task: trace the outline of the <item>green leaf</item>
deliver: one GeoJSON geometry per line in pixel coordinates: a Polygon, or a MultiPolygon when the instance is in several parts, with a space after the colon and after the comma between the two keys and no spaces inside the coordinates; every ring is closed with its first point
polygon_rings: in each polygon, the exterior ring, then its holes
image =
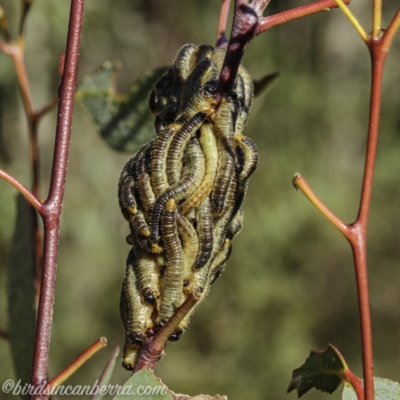
{"type": "Polygon", "coordinates": [[[175,400],[171,393],[167,392],[167,387],[158,380],[150,370],[141,370],[133,375],[123,386],[119,394],[112,399],[115,400],[175,400]]]}
{"type": "Polygon", "coordinates": [[[98,70],[85,76],[82,81],[76,96],[84,105],[98,126],[100,134],[110,147],[118,151],[135,152],[155,136],[154,126],[154,118],[149,109],[148,102],[149,94],[152,88],[166,70],[168,68],[161,68],[149,71],[134,84],[128,95],[120,95],[116,93],[115,88],[116,79],[120,65],[115,61],[105,61],[98,70]]]}
{"type": "MultiPolygon", "coordinates": [[[[105,367],[98,381],[97,385],[98,387],[105,386],[110,382],[117,358],[119,354],[120,350],[119,346],[117,346],[114,350],[110,357],[110,358],[105,367]]],[[[93,396],[89,399],[92,400],[100,400],[104,397],[103,396],[99,391],[99,393],[93,394],[93,396]]]]}
{"type": "Polygon", "coordinates": [[[31,366],[32,364],[36,324],[34,279],[36,270],[33,234],[33,214],[24,197],[20,193],[16,198],[17,209],[15,229],[8,264],[8,301],[9,329],[11,349],[17,380],[21,378],[21,384],[30,383],[31,366]]]}
{"type": "Polygon", "coordinates": [[[298,395],[299,398],[312,388],[315,388],[324,392],[332,393],[339,387],[345,375],[345,372],[348,368],[342,356],[334,346],[330,345],[325,351],[321,352],[312,350],[305,363],[300,367],[294,370],[292,375],[292,379],[289,385],[287,392],[297,389],[298,395]]]}
{"type": "Polygon", "coordinates": [[[199,395],[192,397],[180,394],[176,394],[168,389],[151,371],[144,369],[131,376],[131,377],[123,386],[120,390],[120,394],[116,395],[112,400],[189,400],[228,400],[226,396],[221,396],[217,395],[212,397],[207,395],[199,395]]]}
{"type": "MultiPolygon", "coordinates": [[[[375,377],[374,380],[375,396],[375,400],[400,400],[400,383],[383,378],[379,378],[375,377]]],[[[351,385],[345,382],[344,388],[342,394],[342,400],[357,400],[356,394],[351,385]]]]}

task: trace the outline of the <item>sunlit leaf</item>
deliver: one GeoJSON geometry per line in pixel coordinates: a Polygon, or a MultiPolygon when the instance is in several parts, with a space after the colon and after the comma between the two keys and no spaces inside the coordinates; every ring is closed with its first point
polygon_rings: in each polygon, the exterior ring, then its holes
{"type": "Polygon", "coordinates": [[[339,386],[343,380],[345,375],[345,372],[348,368],[343,358],[334,346],[330,345],[325,351],[320,352],[312,350],[305,363],[300,367],[294,370],[292,375],[292,379],[289,385],[287,392],[297,389],[298,395],[299,398],[312,388],[315,388],[324,392],[333,393],[339,386]]]}
{"type": "Polygon", "coordinates": [[[133,375],[123,386],[120,390],[120,394],[116,395],[112,400],[192,400],[228,400],[226,396],[218,396],[198,395],[194,397],[191,397],[187,395],[180,394],[176,394],[168,389],[150,370],[141,370],[133,375]]]}
{"type": "Polygon", "coordinates": [[[23,196],[19,194],[16,199],[17,208],[15,229],[8,264],[8,301],[9,329],[11,349],[17,380],[20,379],[22,384],[30,382],[30,377],[36,326],[35,301],[34,279],[35,275],[35,260],[33,234],[33,217],[32,212],[23,196]]]}
{"type": "Polygon", "coordinates": [[[123,386],[120,393],[112,399],[115,400],[174,400],[172,395],[167,390],[166,386],[159,381],[154,375],[153,373],[148,370],[141,370],[133,375],[123,386]],[[130,397],[126,396],[130,394],[130,397]]]}
{"type": "Polygon", "coordinates": [[[167,68],[160,68],[148,72],[135,83],[127,95],[120,95],[116,93],[115,88],[116,79],[119,68],[119,63],[114,61],[105,61],[98,70],[84,77],[77,93],[77,98],[82,102],[89,112],[97,125],[101,135],[108,144],[114,149],[120,151],[135,152],[155,136],[154,125],[154,118],[149,109],[148,104],[149,92],[167,68]]]}
{"type": "MultiPolygon", "coordinates": [[[[374,377],[375,400],[400,400],[400,383],[382,378],[374,377]]],[[[343,390],[342,395],[342,400],[358,400],[355,392],[350,384],[346,383],[343,390]]]]}

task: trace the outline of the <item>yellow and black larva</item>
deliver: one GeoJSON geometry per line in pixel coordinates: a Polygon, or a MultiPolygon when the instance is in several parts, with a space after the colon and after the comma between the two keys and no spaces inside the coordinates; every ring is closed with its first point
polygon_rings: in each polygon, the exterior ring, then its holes
{"type": "Polygon", "coordinates": [[[120,300],[120,315],[125,331],[125,340],[123,360],[123,365],[126,369],[133,370],[142,343],[148,329],[153,328],[153,324],[151,317],[153,310],[152,306],[145,304],[142,300],[136,284],[137,280],[135,275],[134,266],[136,260],[133,252],[130,252],[127,261],[124,280],[120,300]]]}
{"type": "Polygon", "coordinates": [[[152,210],[150,226],[152,233],[151,240],[155,243],[159,237],[160,224],[159,226],[161,214],[169,199],[174,198],[177,202],[191,195],[200,184],[203,179],[205,171],[205,158],[203,154],[200,150],[199,144],[197,138],[192,138],[191,143],[187,145],[183,162],[184,166],[182,170],[181,179],[175,184],[158,197],[152,210]]]}
{"type": "Polygon", "coordinates": [[[200,143],[205,156],[206,164],[205,176],[203,182],[185,202],[182,206],[182,214],[185,215],[205,200],[212,190],[217,170],[218,162],[218,153],[216,139],[213,132],[213,128],[212,124],[202,124],[200,136],[200,143]]]}
{"type": "Polygon", "coordinates": [[[137,246],[130,251],[131,262],[136,278],[136,286],[143,300],[146,304],[155,305],[160,296],[159,288],[160,274],[160,269],[158,255],[150,253],[144,250],[139,246],[137,246]]]}
{"type": "Polygon", "coordinates": [[[192,315],[208,294],[211,284],[218,278],[225,266],[232,249],[232,241],[242,228],[243,222],[242,204],[249,178],[257,166],[258,156],[255,144],[243,134],[253,98],[253,83],[246,70],[240,66],[232,92],[222,98],[221,105],[214,110],[214,97],[225,51],[207,45],[197,46],[188,43],[180,49],[172,65],[154,87],[150,95],[149,106],[155,117],[156,136],[125,164],[118,184],[118,194],[121,211],[129,222],[130,234],[126,240],[132,247],[127,263],[120,304],[120,312],[125,331],[125,340],[123,364],[126,369],[133,369],[145,336],[150,335],[167,321],[190,294],[194,292],[200,293],[200,299],[183,320],[169,339],[175,341],[185,331],[192,315]]]}
{"type": "Polygon", "coordinates": [[[196,227],[199,243],[199,249],[198,254],[193,267],[196,270],[202,268],[208,261],[211,255],[213,248],[213,220],[211,210],[211,204],[209,198],[207,198],[201,203],[200,203],[196,210],[196,215],[197,227],[196,227]]]}
{"type": "Polygon", "coordinates": [[[164,322],[169,319],[182,302],[183,298],[182,285],[183,287],[183,251],[177,229],[176,216],[177,212],[176,207],[176,203],[174,199],[170,199],[167,204],[161,218],[161,234],[166,257],[165,269],[163,273],[163,278],[161,282],[161,302],[158,317],[158,322],[164,322]]]}
{"type": "Polygon", "coordinates": [[[235,153],[234,144],[236,117],[238,108],[238,103],[234,99],[224,98],[214,117],[214,133],[217,139],[218,147],[218,167],[216,179],[213,191],[211,196],[212,204],[212,209],[214,216],[220,215],[224,209],[225,198],[230,182],[234,176],[235,166],[235,153]]]}

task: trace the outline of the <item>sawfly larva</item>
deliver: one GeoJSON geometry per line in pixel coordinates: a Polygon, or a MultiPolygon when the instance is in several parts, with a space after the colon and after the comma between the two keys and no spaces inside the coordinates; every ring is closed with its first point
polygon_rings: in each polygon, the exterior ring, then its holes
{"type": "Polygon", "coordinates": [[[246,181],[255,170],[257,166],[259,157],[258,155],[257,148],[253,141],[249,138],[245,136],[240,134],[235,137],[235,141],[236,145],[240,147],[244,153],[242,169],[241,169],[239,177],[238,177],[240,182],[246,181]]]}
{"type": "Polygon", "coordinates": [[[201,151],[199,143],[196,138],[192,138],[186,148],[183,160],[184,165],[180,181],[168,189],[161,195],[157,199],[152,210],[150,227],[151,226],[152,236],[153,242],[159,235],[161,214],[169,199],[173,198],[178,202],[192,194],[194,191],[200,184],[204,177],[205,169],[205,157],[201,151]]]}
{"type": "Polygon", "coordinates": [[[241,230],[243,223],[242,203],[246,192],[248,179],[255,169],[258,161],[257,149],[251,140],[243,135],[253,97],[253,83],[247,71],[241,66],[231,92],[224,95],[218,107],[214,99],[225,52],[207,45],[196,46],[189,44],[180,49],[172,65],[155,85],[150,95],[149,106],[155,117],[156,138],[146,145],[126,163],[120,177],[118,189],[119,204],[124,217],[128,220],[131,232],[126,241],[133,246],[129,256],[121,297],[120,312],[125,331],[124,359],[123,364],[127,369],[133,369],[145,336],[154,334],[155,330],[165,324],[190,293],[200,292],[200,299],[181,322],[169,339],[176,342],[187,327],[191,316],[207,296],[211,284],[220,276],[231,253],[233,239],[241,230]]]}
{"type": "Polygon", "coordinates": [[[213,131],[213,126],[210,124],[202,124],[200,136],[200,143],[205,156],[206,164],[205,176],[203,181],[199,187],[195,191],[185,202],[182,206],[181,213],[185,215],[194,208],[204,201],[204,200],[210,193],[212,191],[217,169],[218,161],[218,153],[216,141],[213,131]]]}
{"type": "Polygon", "coordinates": [[[176,216],[176,203],[174,199],[170,199],[167,204],[161,218],[161,234],[166,257],[165,267],[161,282],[161,287],[160,308],[157,319],[161,322],[165,322],[171,317],[175,310],[181,305],[183,298],[182,285],[183,287],[183,252],[179,236],[177,231],[176,216]]]}
{"type": "Polygon", "coordinates": [[[130,251],[126,265],[125,276],[122,289],[120,301],[120,315],[125,331],[125,335],[126,339],[124,347],[123,360],[123,364],[126,369],[133,370],[136,359],[147,330],[153,327],[151,316],[153,312],[153,307],[147,304],[143,304],[141,297],[136,285],[136,278],[134,270],[135,258],[134,252],[130,251]]]}

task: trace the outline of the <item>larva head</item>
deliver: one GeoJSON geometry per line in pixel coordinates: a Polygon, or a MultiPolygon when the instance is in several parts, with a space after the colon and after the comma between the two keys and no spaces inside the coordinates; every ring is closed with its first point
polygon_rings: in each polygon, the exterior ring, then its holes
{"type": "Polygon", "coordinates": [[[149,288],[145,288],[142,292],[142,296],[145,303],[151,305],[155,305],[157,299],[153,291],[149,288]]]}
{"type": "Polygon", "coordinates": [[[209,111],[211,107],[220,71],[218,67],[212,59],[214,52],[214,48],[209,45],[205,45],[195,46],[191,44],[186,44],[178,52],[173,64],[160,79],[154,87],[150,95],[149,104],[150,110],[155,114],[156,118],[155,125],[157,129],[170,125],[178,119],[186,119],[191,117],[197,112],[202,110],[209,111]]]}

